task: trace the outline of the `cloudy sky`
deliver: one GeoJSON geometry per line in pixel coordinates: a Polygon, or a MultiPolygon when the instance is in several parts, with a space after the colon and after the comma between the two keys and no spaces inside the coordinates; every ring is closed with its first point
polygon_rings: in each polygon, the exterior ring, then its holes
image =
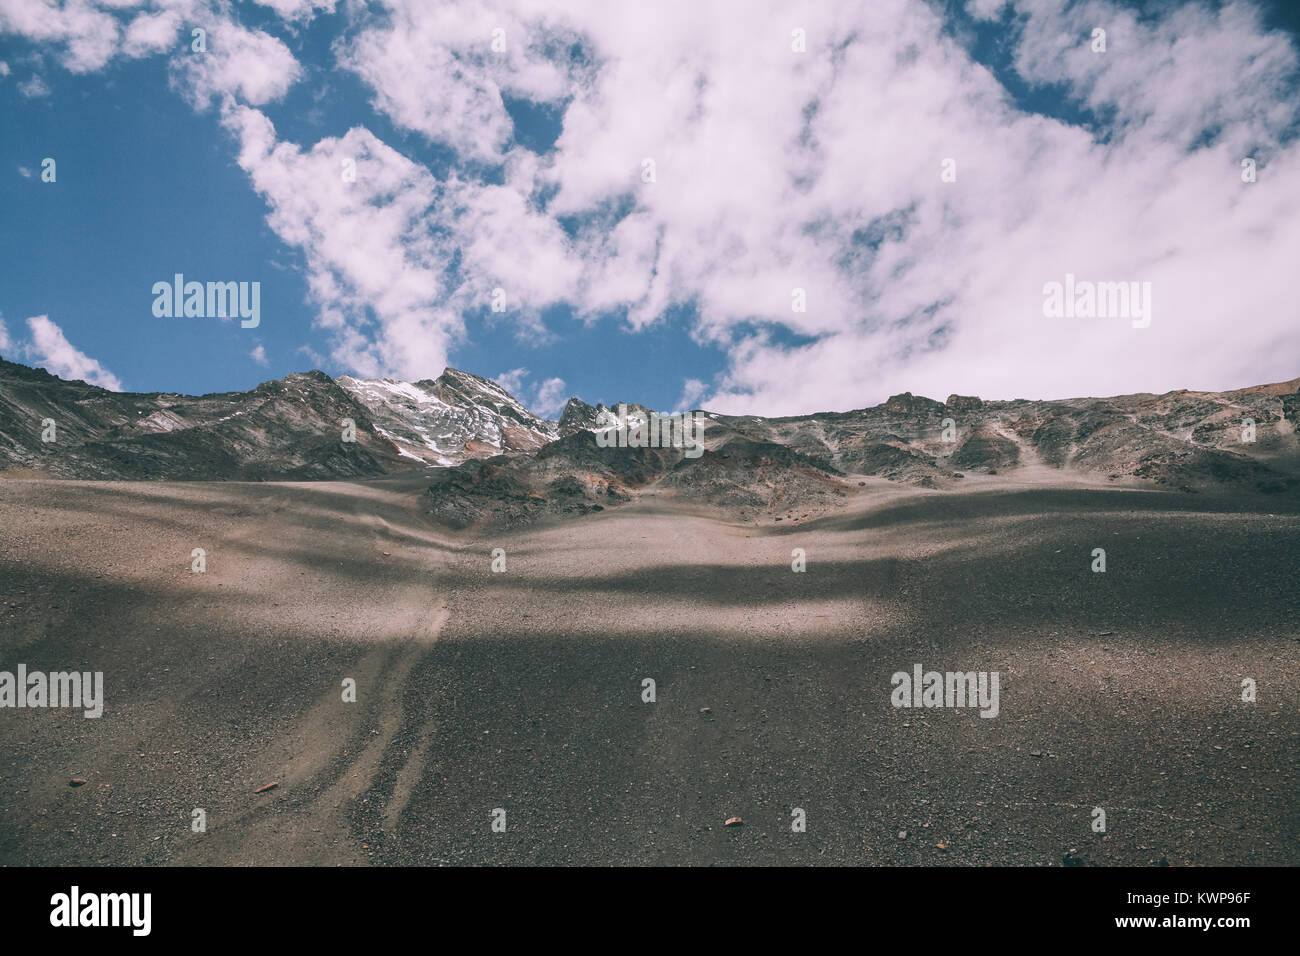
{"type": "Polygon", "coordinates": [[[304,369],[419,380],[453,365],[504,382],[540,413],[556,414],[567,396],[772,415],[863,407],[897,392],[1038,398],[1238,387],[1300,376],[1300,67],[1295,6],[1285,0],[1164,3],[1040,0],[814,2],[541,0],[381,0],[0,0],[0,355],[112,388],[197,393],[235,389],[304,369]],[[188,280],[260,282],[262,323],[154,316],[152,286],[179,273],[188,280]],[[1046,317],[1043,287],[1070,274],[1083,281],[1151,283],[1151,325],[1140,329],[1124,317],[1046,317]]]}

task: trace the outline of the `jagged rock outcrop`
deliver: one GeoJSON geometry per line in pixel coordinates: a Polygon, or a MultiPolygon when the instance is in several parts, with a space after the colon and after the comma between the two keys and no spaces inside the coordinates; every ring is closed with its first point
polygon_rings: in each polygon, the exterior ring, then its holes
{"type": "Polygon", "coordinates": [[[979,397],[973,396],[963,396],[953,393],[946,399],[945,406],[949,409],[958,412],[964,412],[977,410],[982,407],[983,403],[979,397]]]}

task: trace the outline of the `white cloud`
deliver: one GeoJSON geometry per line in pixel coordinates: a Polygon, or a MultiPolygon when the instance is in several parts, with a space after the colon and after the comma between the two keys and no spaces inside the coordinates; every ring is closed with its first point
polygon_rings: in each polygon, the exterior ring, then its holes
{"type": "Polygon", "coordinates": [[[17,168],[20,175],[24,178],[30,179],[32,177],[33,173],[31,169],[25,166],[20,165],[17,168]]]}
{"type": "Polygon", "coordinates": [[[269,8],[282,18],[291,22],[305,22],[311,20],[319,10],[332,14],[339,0],[254,0],[258,5],[269,8]]]}
{"type": "Polygon", "coordinates": [[[539,212],[518,183],[531,175],[524,162],[508,171],[505,185],[481,185],[453,177],[443,181],[359,127],[342,137],[323,139],[308,150],[278,140],[272,123],[260,111],[227,105],[222,120],[240,142],[239,162],[270,207],[268,223],[283,241],[304,250],[309,290],[319,309],[317,324],[330,334],[332,359],[364,376],[396,376],[413,379],[436,375],[446,366],[449,349],[465,335],[464,313],[489,306],[494,288],[503,288],[513,319],[525,332],[539,328],[539,311],[573,289],[581,270],[558,223],[539,212]],[[463,276],[454,280],[446,273],[457,255],[463,276]]]}
{"type": "MultiPolygon", "coordinates": [[[[472,158],[505,161],[509,196],[477,191],[474,212],[445,223],[474,254],[475,274],[511,273],[525,293],[565,299],[585,318],[624,308],[634,329],[654,324],[673,304],[699,306],[698,336],[726,348],[730,364],[707,408],[771,413],[860,406],[899,390],[1052,396],[1180,387],[1225,387],[1293,376],[1300,343],[1285,263],[1300,251],[1300,194],[1286,186],[1300,171],[1300,152],[1287,130],[1296,118],[1296,55],[1288,37],[1265,32],[1252,5],[1186,4],[1138,20],[1122,6],[1096,0],[1063,8],[1047,0],[1020,1],[1009,35],[1017,67],[1049,110],[1089,109],[1102,118],[1101,132],[1017,108],[992,74],[972,59],[931,5],[904,0],[808,7],[794,17],[785,4],[665,2],[643,9],[569,2],[520,2],[504,21],[468,4],[391,1],[390,18],[365,27],[340,58],[374,88],[376,105],[397,121],[472,158]],[[1069,273],[1098,281],[1152,281],[1155,313],[1148,330],[1117,322],[1044,319],[1041,287],[1069,273]],[[502,91],[541,102],[564,102],[563,130],[554,151],[540,158],[510,145],[502,91]],[[539,51],[559,36],[582,42],[584,59],[547,67],[539,51]],[[561,214],[580,217],[577,239],[551,242],[547,228],[561,214]],[[1240,182],[1238,164],[1248,150],[1269,163],[1255,185],[1240,182]],[[486,46],[497,21],[506,29],[510,53],[493,59],[486,46]],[[1108,53],[1092,54],[1088,40],[1095,23],[1108,24],[1108,53]],[[598,213],[621,201],[633,211],[614,225],[598,213]],[[795,22],[807,32],[807,54],[790,50],[795,22]],[[530,201],[539,189],[555,193],[543,216],[530,201]],[[940,162],[956,159],[957,182],[941,182],[940,162]],[[655,159],[656,182],[640,182],[641,161],[655,159]],[[794,288],[806,290],[807,312],[791,310],[794,288]],[[517,251],[542,244],[541,266],[517,251]],[[791,345],[786,331],[813,341],[791,345]]],[[[1006,5],[977,1],[971,12],[992,17],[1006,5]]]]}
{"type": "Polygon", "coordinates": [[[497,376],[494,381],[516,397],[521,399],[534,413],[543,417],[554,417],[560,413],[567,402],[568,394],[565,381],[557,377],[550,378],[538,384],[532,392],[532,401],[525,400],[525,394],[529,389],[527,382],[530,373],[528,369],[520,367],[503,373],[497,376]]]}
{"type": "Polygon", "coordinates": [[[980,19],[996,19],[1011,0],[968,0],[967,9],[971,16],[980,19]]]}
{"type": "Polygon", "coordinates": [[[482,161],[499,161],[513,130],[502,99],[503,92],[524,95],[536,101],[559,100],[569,93],[569,68],[547,54],[564,53],[564,38],[572,38],[572,30],[551,19],[532,2],[520,3],[515,10],[488,9],[476,3],[418,3],[387,3],[387,18],[378,18],[339,50],[339,64],[358,73],[373,89],[375,104],[402,126],[422,133],[431,140],[449,143],[463,156],[482,161]],[[504,44],[504,51],[493,50],[494,32],[500,30],[497,39],[504,44]]]}
{"type": "Polygon", "coordinates": [[[312,365],[313,367],[318,369],[322,367],[326,362],[325,358],[308,345],[304,344],[297,349],[297,353],[304,355],[312,365]]]}
{"type": "Polygon", "coordinates": [[[532,411],[541,416],[548,417],[554,416],[561,412],[567,401],[566,385],[563,379],[557,377],[548,379],[540,385],[530,407],[532,411]]]}
{"type": "Polygon", "coordinates": [[[29,79],[18,84],[18,89],[21,95],[26,98],[33,99],[44,97],[50,95],[50,90],[41,76],[37,75],[33,75],[29,79]]]}
{"type": "Polygon", "coordinates": [[[684,381],[682,394],[677,403],[677,411],[690,411],[698,407],[697,402],[707,391],[707,386],[703,381],[692,378],[684,381]]]}
{"type": "Polygon", "coordinates": [[[249,353],[252,360],[256,363],[263,366],[269,365],[265,350],[263,345],[259,344],[249,353]]]}
{"type": "Polygon", "coordinates": [[[495,377],[494,381],[503,387],[506,391],[515,396],[521,396],[525,381],[529,374],[528,369],[521,367],[502,373],[495,377]]]}
{"type": "Polygon", "coordinates": [[[0,317],[0,352],[8,352],[13,346],[13,342],[10,336],[6,325],[1,315],[0,317]]]}
{"type": "Polygon", "coordinates": [[[61,62],[70,72],[81,73],[97,70],[106,64],[117,48],[119,29],[116,18],[85,0],[70,0],[66,3],[56,4],[40,0],[0,0],[0,33],[16,33],[38,42],[54,43],[62,48],[61,62]]]}
{"type": "Polygon", "coordinates": [[[226,19],[220,19],[207,26],[206,52],[188,54],[173,61],[182,77],[186,94],[197,108],[205,107],[215,98],[221,99],[231,95],[254,106],[261,106],[281,98],[301,74],[301,67],[283,41],[262,31],[249,29],[226,19]]]}
{"type": "Polygon", "coordinates": [[[277,143],[274,127],[262,113],[248,108],[229,106],[223,110],[223,122],[240,140],[239,162],[270,206],[268,223],[282,240],[305,251],[309,291],[320,309],[317,324],[331,335],[331,358],[344,367],[370,377],[393,374],[413,379],[442,372],[450,342],[464,331],[460,317],[443,305],[442,269],[450,253],[443,240],[430,231],[432,208],[443,189],[431,174],[358,127],[341,138],[325,139],[307,152],[289,143],[277,143]],[[356,182],[344,181],[344,159],[355,163],[356,182]]]}
{"type": "MultiPolygon", "coordinates": [[[[220,0],[153,0],[146,11],[138,0],[72,0],[59,4],[44,0],[0,0],[0,34],[19,35],[35,43],[57,47],[61,64],[74,74],[100,70],[116,56],[135,58],[172,51],[177,55],[171,63],[182,79],[184,92],[196,106],[205,106],[215,97],[234,96],[255,106],[278,100],[301,75],[301,68],[282,41],[262,31],[244,27],[231,19],[231,7],[220,0]],[[196,27],[205,30],[206,53],[191,50],[189,31],[196,27]],[[183,43],[179,42],[182,27],[186,30],[183,43]]],[[[304,9],[333,9],[336,0],[274,0],[269,5],[297,20],[304,9]]],[[[20,87],[26,96],[44,95],[47,90],[42,79],[35,77],[20,87]]]]}
{"type": "Polygon", "coordinates": [[[77,349],[69,342],[60,328],[44,314],[26,319],[31,336],[31,343],[24,352],[38,366],[61,378],[68,380],[80,380],[113,391],[122,391],[122,385],[119,379],[100,364],[77,349]]]}
{"type": "Polygon", "coordinates": [[[128,57],[137,58],[152,54],[163,52],[176,47],[182,21],[179,14],[171,10],[163,10],[156,13],[140,13],[132,19],[125,32],[122,48],[123,53],[128,57]]]}

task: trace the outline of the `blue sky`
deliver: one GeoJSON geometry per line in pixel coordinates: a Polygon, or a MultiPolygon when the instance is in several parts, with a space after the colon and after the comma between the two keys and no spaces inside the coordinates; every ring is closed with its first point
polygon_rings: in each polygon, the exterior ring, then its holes
{"type": "MultiPolygon", "coordinates": [[[[102,72],[78,75],[54,68],[39,72],[50,93],[25,97],[15,81],[0,85],[0,163],[7,171],[0,179],[0,253],[5,263],[0,314],[10,320],[43,313],[54,318],[78,348],[110,367],[128,390],[203,393],[248,388],[262,381],[317,366],[334,375],[355,371],[328,359],[314,363],[302,346],[328,353],[312,325],[315,311],[302,276],[302,255],[265,226],[266,208],[234,161],[235,139],[206,112],[196,112],[170,87],[166,58],[115,62],[102,72]],[[256,331],[219,321],[156,319],[152,313],[152,284],[178,272],[197,280],[260,281],[263,319],[256,331]],[[56,184],[41,183],[39,162],[46,156],[56,157],[56,184]],[[259,343],[265,349],[266,366],[249,356],[259,343]]],[[[612,402],[622,399],[669,405],[680,396],[682,378],[708,379],[723,366],[722,350],[692,342],[689,323],[672,311],[654,328],[633,335],[613,311],[588,328],[559,306],[545,316],[550,342],[524,342],[485,308],[466,315],[469,334],[447,359],[451,365],[489,377],[521,367],[571,383],[571,391],[612,402]]],[[[311,77],[266,111],[286,138],[307,143],[363,125],[404,154],[442,174],[457,165],[455,152],[396,128],[368,105],[368,93],[353,74],[333,70],[329,46],[347,17],[341,12],[319,16],[298,37],[285,32],[284,40],[311,77]]],[[[512,105],[516,141],[544,150],[558,134],[556,118],[525,100],[512,105]]],[[[38,47],[0,34],[0,61],[19,61],[38,47]]],[[[267,10],[239,9],[241,23],[274,29],[276,17],[267,10]]]]}
{"type": "MultiPolygon", "coordinates": [[[[546,16],[530,3],[487,16],[468,4],[462,18],[421,23],[422,9],[304,0],[230,4],[179,0],[102,13],[118,22],[117,45],[86,47],[108,21],[80,23],[53,13],[45,30],[34,0],[0,4],[0,218],[0,354],[58,371],[65,345],[129,390],[198,393],[239,389],[298,370],[435,378],[444,363],[490,377],[508,375],[535,407],[547,380],[590,401],[633,400],[668,409],[686,403],[772,414],[869,405],[893,391],[974,392],[1000,398],[1243,385],[1300,374],[1300,351],[1285,325],[1262,320],[1253,340],[1216,357],[1205,353],[1238,306],[1246,316],[1277,312],[1285,281],[1270,260],[1219,301],[1194,287],[1215,247],[1259,233],[1260,211],[1240,208],[1237,155],[1259,153],[1261,170],[1296,171],[1295,6],[1282,4],[1193,5],[1195,17],[1163,4],[1076,4],[1074,13],[1044,13],[1036,3],[883,4],[877,12],[898,22],[882,33],[808,13],[809,50],[800,60],[785,49],[791,15],[770,7],[779,58],[767,78],[747,58],[764,34],[706,38],[718,25],[691,27],[689,4],[667,16],[658,44],[636,42],[646,27],[582,5],[546,16]],[[1104,279],[1154,278],[1164,302],[1181,304],[1146,340],[1118,328],[1050,329],[1038,313],[1038,286],[1070,269],[1104,279]],[[191,280],[260,282],[261,324],[154,317],[152,285],[179,272],[191,280]],[[1122,209],[1102,205],[1094,234],[1053,247],[1061,230],[1049,213],[1068,185],[1048,180],[1045,166],[1109,195],[1131,189],[1122,209]],[[1220,159],[1227,219],[1206,207],[1221,238],[1192,243],[1160,208],[1204,191],[1209,159],[1220,159]],[[341,201],[303,170],[324,168],[353,147],[368,157],[366,189],[341,201]],[[1223,52],[1222,88],[1209,88],[1196,63],[1167,54],[1184,34],[1223,52]],[[938,191],[938,161],[949,155],[989,180],[955,201],[938,191]],[[63,339],[42,352],[26,320],[46,315],[63,339]],[[1092,22],[1111,24],[1109,62],[1087,51],[1092,22]],[[1273,108],[1223,112],[1244,82],[1273,108]],[[209,23],[210,59],[196,69],[188,29],[209,23]],[[503,68],[485,51],[498,21],[513,45],[503,68]],[[660,156],[653,199],[637,176],[645,153],[660,156]],[[915,150],[924,173],[898,181],[895,157],[915,150]],[[801,283],[815,307],[791,316],[787,289],[801,283]],[[358,265],[344,249],[354,229],[374,262],[358,265]],[[154,46],[131,40],[133,17],[149,17],[154,46]],[[504,315],[491,312],[487,293],[501,285],[513,299],[504,315]],[[709,165],[734,143],[733,176],[709,165]],[[1200,82],[1187,99],[1152,89],[1200,82]],[[264,37],[284,53],[271,58],[245,38],[264,37]],[[1150,222],[1134,218],[1132,199],[1153,204],[1150,222]],[[1052,251],[1028,269],[1018,248],[1052,251]],[[43,158],[56,159],[57,182],[41,182],[43,158]],[[1151,163],[1169,163],[1168,175],[1153,187],[1151,163]],[[662,74],[654,51],[679,65],[662,74]],[[1062,44],[1085,55],[1051,57],[1062,44]],[[626,183],[607,168],[626,164],[626,183]]],[[[1279,220],[1268,247],[1297,250],[1285,202],[1259,197],[1279,220]]],[[[1295,204],[1297,184],[1259,182],[1295,204]]]]}
{"type": "MultiPolygon", "coordinates": [[[[266,208],[232,158],[238,146],[210,113],[197,113],[168,88],[166,61],[153,59],[116,65],[103,74],[76,75],[50,70],[50,96],[27,98],[11,82],[0,87],[0,162],[9,170],[0,180],[0,255],[5,263],[0,313],[9,320],[42,313],[55,317],[74,344],[115,372],[128,390],[200,393],[248,388],[264,380],[314,367],[301,345],[328,352],[312,327],[315,312],[302,277],[302,254],[280,240],[265,224],[266,208]],[[194,279],[261,281],[263,319],[256,331],[217,321],[156,319],[152,313],[152,284],[179,272],[194,279]],[[44,156],[56,157],[56,183],[41,183],[40,162],[44,156]],[[265,346],[266,367],[249,357],[255,343],[265,346]]],[[[668,314],[662,325],[635,335],[623,330],[615,314],[587,329],[558,308],[545,318],[556,338],[545,344],[525,343],[485,308],[467,316],[470,334],[449,358],[451,365],[489,377],[521,366],[563,378],[588,395],[634,399],[651,394],[663,405],[678,398],[681,376],[707,378],[723,364],[721,350],[693,344],[688,324],[668,314]]],[[[418,161],[445,168],[449,160],[413,134],[398,132],[368,107],[355,79],[321,70],[329,105],[316,104],[304,83],[280,106],[267,111],[289,138],[308,142],[364,124],[418,161]]],[[[354,371],[327,360],[319,364],[332,375],[354,371]]],[[[303,38],[301,55],[328,46],[303,38]]],[[[0,37],[0,61],[13,55],[0,37]]]]}

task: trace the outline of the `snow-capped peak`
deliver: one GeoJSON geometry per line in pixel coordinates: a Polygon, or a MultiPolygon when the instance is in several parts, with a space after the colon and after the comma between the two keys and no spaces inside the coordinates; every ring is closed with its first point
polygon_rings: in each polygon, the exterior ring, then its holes
{"type": "Polygon", "coordinates": [[[453,465],[472,457],[484,457],[514,451],[531,451],[559,437],[558,423],[535,416],[498,384],[470,373],[448,368],[435,380],[422,380],[414,383],[388,379],[362,379],[344,375],[335,380],[339,386],[352,394],[370,413],[376,429],[392,440],[405,455],[417,457],[436,465],[453,465]]]}

